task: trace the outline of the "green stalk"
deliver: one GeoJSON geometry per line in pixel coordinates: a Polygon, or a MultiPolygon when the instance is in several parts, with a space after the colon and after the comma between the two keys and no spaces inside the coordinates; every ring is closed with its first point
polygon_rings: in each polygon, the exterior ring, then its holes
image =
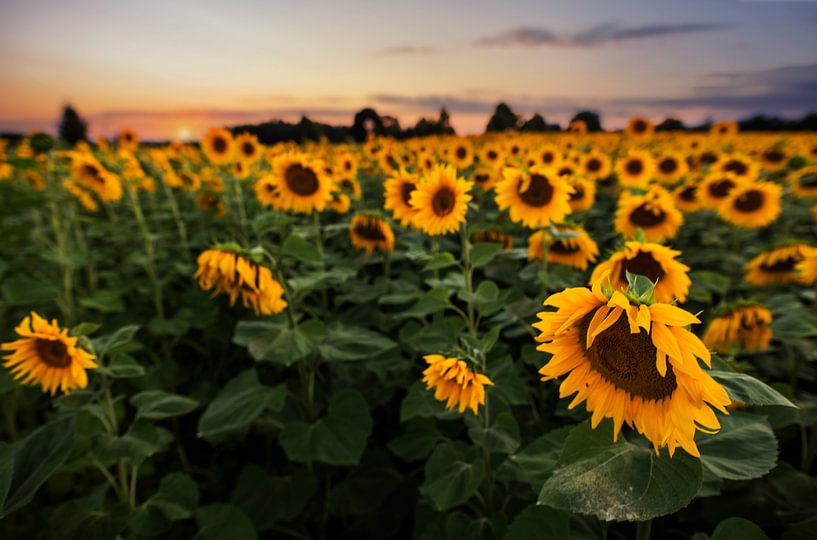
{"type": "Polygon", "coordinates": [[[189,250],[188,240],[186,226],[182,219],[178,204],[172,190],[163,179],[158,182],[162,185],[162,187],[175,222],[180,241],[185,251],[189,250]]]}
{"type": "Polygon", "coordinates": [[[145,266],[146,271],[153,287],[153,297],[154,307],[158,316],[163,320],[165,317],[163,302],[163,294],[161,285],[159,281],[158,270],[156,264],[156,253],[155,244],[143,213],[138,194],[133,189],[127,189],[128,197],[131,209],[136,219],[142,237],[145,253],[147,260],[145,266]]]}

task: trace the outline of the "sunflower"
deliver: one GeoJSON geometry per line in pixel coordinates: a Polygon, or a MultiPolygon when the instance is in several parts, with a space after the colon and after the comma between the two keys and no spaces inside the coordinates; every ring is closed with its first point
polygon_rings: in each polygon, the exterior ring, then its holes
{"type": "Polygon", "coordinates": [[[502,245],[503,250],[508,251],[512,249],[514,244],[513,237],[500,231],[491,230],[474,232],[471,236],[471,242],[476,244],[481,243],[497,243],[502,245]]]}
{"type": "Polygon", "coordinates": [[[717,137],[726,138],[734,137],[738,133],[739,127],[736,121],[718,121],[710,127],[710,134],[717,137]]]}
{"type": "Polygon", "coordinates": [[[795,267],[798,277],[798,281],[806,285],[812,285],[817,283],[817,248],[809,247],[803,251],[805,252],[803,258],[795,267]]]}
{"type": "Polygon", "coordinates": [[[362,190],[360,184],[355,177],[350,178],[341,178],[336,181],[337,187],[342,191],[358,200],[360,199],[362,194],[362,190]]]}
{"type": "Polygon", "coordinates": [[[492,189],[498,180],[499,174],[499,170],[483,164],[477,166],[471,176],[471,179],[477,187],[484,191],[488,191],[492,189]]]}
{"type": "Polygon", "coordinates": [[[332,199],[333,182],[325,176],[322,162],[312,160],[308,155],[295,152],[291,152],[277,157],[274,162],[273,167],[280,194],[278,208],[287,211],[299,213],[322,212],[332,199]]]}
{"type": "Polygon", "coordinates": [[[779,171],[786,167],[792,155],[789,148],[783,143],[778,143],[764,149],[760,154],[759,157],[763,169],[767,171],[779,171]]]}
{"type": "Polygon", "coordinates": [[[615,171],[622,186],[630,187],[643,188],[649,183],[653,176],[655,168],[655,163],[652,156],[649,152],[638,150],[631,150],[626,156],[616,161],[615,166],[615,171]]]}
{"type": "Polygon", "coordinates": [[[739,178],[732,173],[725,173],[717,171],[709,174],[701,180],[697,191],[698,199],[702,207],[710,209],[717,209],[729,196],[732,191],[738,186],[746,183],[745,179],[739,178]]]}
{"type": "Polygon", "coordinates": [[[580,168],[584,175],[593,180],[600,180],[608,177],[611,173],[612,168],[610,159],[608,155],[596,149],[593,149],[589,152],[581,156],[580,168]]]}
{"type": "Polygon", "coordinates": [[[43,391],[54,395],[58,389],[67,394],[76,388],[85,388],[88,382],[85,370],[98,368],[94,355],[84,350],[78,343],[78,338],[69,336],[68,329],[61,329],[55,319],[50,322],[33,312],[28,316],[14,329],[21,339],[0,344],[0,350],[9,351],[3,361],[4,366],[9,369],[15,380],[21,379],[22,384],[34,382],[40,385],[43,391]]]}
{"type": "Polygon", "coordinates": [[[788,178],[792,186],[794,194],[799,198],[808,198],[817,197],[817,165],[812,165],[801,169],[795,172],[788,178]]]}
{"type": "Polygon", "coordinates": [[[336,213],[343,214],[347,213],[351,207],[351,200],[347,194],[336,192],[332,192],[332,199],[329,205],[332,211],[336,213]]]}
{"type": "Polygon", "coordinates": [[[506,167],[503,171],[503,179],[496,184],[496,202],[500,210],[509,209],[511,218],[515,222],[521,222],[531,228],[545,227],[551,222],[560,223],[570,212],[569,198],[574,189],[565,178],[560,177],[552,168],[534,167],[527,171],[512,167],[506,167]]]}
{"type": "Polygon", "coordinates": [[[287,307],[287,302],[282,298],[284,291],[280,283],[273,278],[269,268],[262,265],[255,255],[231,244],[225,244],[216,246],[201,253],[198,258],[198,268],[194,277],[204,291],[213,291],[213,296],[223,293],[229,296],[231,307],[240,296],[244,308],[252,308],[257,315],[272,315],[280,312],[287,307]]]}
{"type": "Polygon", "coordinates": [[[263,206],[272,207],[278,207],[278,201],[280,194],[276,178],[271,175],[266,175],[256,181],[253,188],[257,199],[263,206]]]}
{"type": "Polygon", "coordinates": [[[543,255],[543,235],[548,248],[547,259],[548,263],[560,264],[584,271],[590,262],[595,262],[599,252],[596,242],[581,227],[561,226],[556,228],[558,232],[564,234],[563,238],[555,238],[549,233],[539,230],[528,238],[528,260],[541,260],[543,255]]]}
{"type": "Polygon", "coordinates": [[[762,286],[773,284],[782,284],[796,281],[798,277],[796,267],[810,252],[809,246],[803,244],[795,243],[761,252],[744,266],[744,278],[746,282],[753,285],[762,286]]]}
{"type": "Polygon", "coordinates": [[[216,165],[222,165],[230,163],[233,159],[235,151],[235,142],[231,134],[227,129],[221,128],[212,128],[205,134],[200,143],[203,152],[210,162],[216,165]]]}
{"type": "Polygon", "coordinates": [[[665,184],[673,184],[683,177],[688,171],[688,167],[683,155],[676,153],[667,153],[659,156],[655,159],[655,175],[658,180],[665,184]]]}
{"type": "Polygon", "coordinates": [[[551,167],[555,168],[560,166],[562,161],[562,152],[560,148],[554,144],[550,143],[543,145],[536,150],[533,155],[533,161],[537,164],[547,167],[551,167]]]}
{"type": "Polygon", "coordinates": [[[376,216],[362,213],[353,216],[349,228],[349,235],[353,246],[366,251],[372,253],[376,250],[387,253],[393,252],[394,246],[394,236],[391,228],[387,221],[376,216]]]}
{"type": "Polygon", "coordinates": [[[469,140],[464,138],[456,138],[451,144],[448,150],[447,160],[459,170],[465,170],[474,162],[474,153],[473,148],[469,140]]]}
{"type": "Polygon", "coordinates": [[[720,353],[728,353],[734,345],[749,352],[766,350],[772,337],[772,330],[768,327],[772,320],[772,313],[764,307],[751,301],[742,301],[732,306],[728,306],[720,310],[711,321],[703,336],[703,342],[709,348],[720,353]]]}
{"type": "Polygon", "coordinates": [[[500,145],[493,143],[486,143],[481,147],[479,154],[479,162],[494,168],[499,168],[504,160],[503,150],[500,145]]]}
{"type": "Polygon", "coordinates": [[[344,151],[339,155],[337,156],[335,161],[336,165],[336,173],[340,179],[356,180],[359,166],[357,157],[349,151],[344,151]]]}
{"type": "Polygon", "coordinates": [[[592,208],[595,202],[596,187],[595,182],[581,179],[577,177],[572,177],[569,183],[573,186],[573,191],[569,197],[569,204],[572,212],[576,213],[586,211],[592,208]]]}
{"type": "Polygon", "coordinates": [[[743,154],[733,153],[725,156],[716,163],[713,168],[720,173],[732,173],[738,180],[753,180],[757,179],[759,169],[759,165],[750,157],[743,154]]]}
{"type": "Polygon", "coordinates": [[[685,213],[691,213],[699,210],[701,206],[698,196],[699,184],[693,181],[686,181],[677,186],[672,192],[675,204],[678,209],[685,213]]]}
{"type": "Polygon", "coordinates": [[[449,233],[454,231],[464,222],[468,207],[468,203],[472,197],[468,192],[473,185],[464,179],[458,178],[456,169],[450,165],[445,166],[437,165],[416,187],[410,194],[410,206],[416,210],[413,220],[413,224],[430,236],[435,236],[449,233]]]}
{"type": "Polygon", "coordinates": [[[635,117],[630,118],[625,129],[625,133],[630,137],[635,138],[647,138],[651,137],[654,131],[654,126],[651,121],[642,117],[635,117]]]}
{"type": "Polygon", "coordinates": [[[135,151],[138,147],[139,141],[137,133],[131,129],[123,129],[119,134],[117,138],[117,148],[128,151],[135,151]]]}
{"type": "Polygon", "coordinates": [[[235,179],[243,180],[247,178],[250,172],[249,167],[246,162],[242,161],[234,161],[231,166],[232,170],[232,174],[235,179]]]}
{"type": "Polygon", "coordinates": [[[582,120],[578,119],[574,119],[569,123],[568,130],[571,133],[580,134],[587,134],[588,128],[586,122],[582,120]]]}
{"type": "Polygon", "coordinates": [[[675,306],[640,300],[647,295],[634,290],[605,292],[599,281],[590,291],[586,288],[571,288],[551,296],[544,303],[558,310],[538,313],[540,321],[532,325],[540,331],[538,350],[552,354],[552,358],[539,372],[545,381],[569,374],[560,385],[560,397],[577,393],[567,408],[571,409],[585,401],[587,410],[592,413],[591,426],[595,429],[603,418],[613,418],[615,440],[624,422],[636,429],[650,441],[658,454],[660,447],[667,446],[671,457],[678,446],[697,458],[700,454],[694,440],[696,430],[712,433],[720,429],[720,425],[711,406],[726,414],[730,400],[725,390],[701,368],[698,358],[710,366],[710,353],[699,339],[684,327],[700,322],[697,317],[675,306]]]}
{"type": "Polygon", "coordinates": [[[214,217],[219,218],[223,217],[226,211],[224,202],[217,194],[209,192],[203,191],[196,196],[196,204],[201,210],[214,217]]]}
{"type": "Polygon", "coordinates": [[[97,159],[90,155],[84,154],[76,157],[72,159],[70,171],[72,176],[76,183],[86,188],[93,190],[103,202],[111,202],[120,200],[123,195],[123,188],[122,183],[118,176],[107,170],[97,159]]]}
{"type": "Polygon", "coordinates": [[[675,259],[681,252],[656,243],[636,241],[627,241],[624,246],[612,254],[607,261],[601,263],[594,269],[589,283],[593,285],[601,281],[608,282],[615,290],[625,290],[628,285],[627,273],[644,276],[654,284],[654,294],[657,301],[663,303],[684,302],[691,284],[688,274],[690,268],[675,259]]]}
{"type": "Polygon", "coordinates": [[[741,228],[759,228],[764,227],[775,221],[781,213],[781,198],[782,188],[777,184],[761,181],[746,184],[736,187],[718,208],[718,213],[723,220],[741,228]]]}
{"type": "Polygon", "coordinates": [[[485,385],[493,386],[493,382],[484,374],[476,372],[469,367],[464,360],[457,358],[447,358],[439,354],[425,355],[424,360],[430,365],[423,372],[427,389],[435,389],[434,398],[439,401],[446,401],[446,410],[453,410],[456,406],[461,414],[468,408],[477,416],[479,406],[485,404],[485,385]]]}
{"type": "Polygon", "coordinates": [[[68,192],[75,197],[82,206],[89,212],[97,212],[99,209],[99,205],[93,196],[92,191],[82,186],[74,180],[67,179],[63,181],[63,185],[68,192]]]}
{"type": "Polygon", "coordinates": [[[411,206],[410,202],[412,193],[416,190],[417,184],[417,176],[408,173],[402,168],[399,172],[387,180],[384,185],[385,192],[384,197],[384,209],[391,210],[395,220],[399,220],[402,226],[405,227],[412,225],[414,217],[417,213],[417,209],[411,206]]]}
{"type": "Polygon", "coordinates": [[[519,141],[515,139],[511,139],[507,144],[506,150],[506,154],[508,158],[515,160],[519,160],[523,158],[525,154],[525,149],[519,141]]]}
{"type": "Polygon", "coordinates": [[[643,195],[632,195],[625,193],[620,197],[615,218],[615,229],[626,238],[634,238],[639,228],[643,231],[647,241],[653,242],[673,238],[677,233],[684,220],[682,214],[674,205],[672,195],[663,188],[655,186],[643,195]]]}
{"type": "Polygon", "coordinates": [[[235,137],[235,141],[236,157],[238,161],[246,166],[254,164],[262,156],[262,150],[260,145],[256,136],[252,134],[244,132],[235,137]]]}

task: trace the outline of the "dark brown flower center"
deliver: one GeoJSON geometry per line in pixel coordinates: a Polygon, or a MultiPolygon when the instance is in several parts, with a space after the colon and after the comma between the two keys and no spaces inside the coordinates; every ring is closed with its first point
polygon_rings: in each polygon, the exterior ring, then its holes
{"type": "Polygon", "coordinates": [[[38,357],[41,361],[50,367],[55,368],[65,368],[71,365],[71,358],[68,354],[65,344],[60,341],[44,339],[35,339],[35,346],[38,357]]]}
{"type": "Polygon", "coordinates": [[[709,165],[715,163],[718,159],[717,154],[710,152],[703,152],[700,157],[699,160],[702,165],[709,165]]]}
{"type": "Polygon", "coordinates": [[[296,194],[300,196],[310,196],[317,192],[319,188],[319,182],[315,172],[311,169],[296,163],[287,168],[285,175],[285,181],[289,189],[296,194]]]}
{"type": "Polygon", "coordinates": [[[647,128],[647,123],[642,120],[636,120],[633,124],[632,126],[635,133],[641,133],[645,132],[647,128]]]}
{"type": "Polygon", "coordinates": [[[740,176],[744,175],[748,172],[748,168],[746,164],[742,161],[737,159],[732,159],[727,161],[723,168],[723,170],[734,173],[740,176]]]}
{"type": "Polygon", "coordinates": [[[242,146],[242,153],[246,156],[250,156],[254,155],[255,151],[255,147],[252,143],[248,142],[244,142],[242,146]]]}
{"type": "Polygon", "coordinates": [[[574,242],[570,244],[562,240],[558,240],[549,245],[549,250],[555,253],[562,254],[571,254],[576,253],[581,251],[581,248],[578,243],[574,242]]]}
{"type": "Polygon", "coordinates": [[[497,159],[498,158],[498,154],[497,152],[493,150],[489,150],[487,153],[487,157],[489,161],[493,161],[497,159]]]}
{"type": "Polygon", "coordinates": [[[555,159],[555,154],[551,151],[547,151],[542,154],[542,161],[544,164],[548,164],[552,163],[555,159]]]}
{"type": "Polygon", "coordinates": [[[511,147],[510,151],[511,155],[516,156],[520,153],[520,147],[515,145],[511,147]]]}
{"type": "Polygon", "coordinates": [[[671,174],[677,171],[678,167],[677,161],[673,158],[666,158],[659,161],[658,167],[661,172],[665,174],[671,174]]]}
{"type": "Polygon", "coordinates": [[[770,163],[777,164],[782,162],[785,158],[786,154],[777,149],[771,149],[763,153],[764,160],[770,163]]]}
{"type": "Polygon", "coordinates": [[[639,275],[646,277],[654,284],[665,276],[665,271],[659,262],[655,260],[650,252],[639,252],[636,256],[630,259],[626,259],[622,261],[619,279],[622,283],[627,283],[627,273],[639,275]]]}
{"type": "Polygon", "coordinates": [[[807,173],[802,175],[799,179],[799,183],[802,187],[806,188],[811,189],[817,188],[817,173],[807,173]]]}
{"type": "Polygon", "coordinates": [[[680,191],[679,196],[682,200],[689,202],[696,202],[696,195],[697,189],[695,185],[691,185],[685,187],[680,191]]]}
{"type": "Polygon", "coordinates": [[[226,152],[227,148],[227,143],[225,139],[221,137],[215,137],[212,142],[212,147],[215,152],[220,154],[226,152]]]}
{"type": "Polygon", "coordinates": [[[483,184],[487,182],[490,178],[490,175],[487,173],[478,173],[474,175],[474,181],[478,184],[483,184]]]}
{"type": "Polygon", "coordinates": [[[382,231],[378,220],[374,219],[369,219],[359,223],[353,229],[354,234],[366,240],[378,242],[386,240],[385,236],[382,231]]]}
{"type": "Polygon", "coordinates": [[[641,174],[644,168],[642,161],[639,159],[631,159],[626,162],[625,168],[626,172],[631,175],[637,175],[641,174]]]}
{"type": "Polygon", "coordinates": [[[661,210],[654,211],[649,209],[647,203],[644,203],[639,206],[631,213],[629,218],[630,222],[637,226],[648,228],[654,227],[663,223],[666,218],[666,214],[661,210]]]}
{"type": "Polygon", "coordinates": [[[725,179],[719,181],[713,182],[709,185],[708,190],[711,196],[719,199],[727,196],[731,190],[735,187],[735,183],[729,179],[725,179]]]}
{"type": "Polygon", "coordinates": [[[456,150],[455,154],[457,158],[457,159],[462,160],[466,158],[467,156],[467,150],[465,147],[459,146],[456,150]]]}
{"type": "Polygon", "coordinates": [[[763,207],[764,203],[764,194],[758,190],[751,190],[742,194],[735,199],[734,208],[740,212],[749,213],[753,212],[763,207]]]}
{"type": "Polygon", "coordinates": [[[449,187],[441,187],[434,195],[432,202],[432,208],[435,214],[442,217],[448,215],[453,211],[456,198],[455,194],[449,187]]]}
{"type": "Polygon", "coordinates": [[[401,188],[401,197],[403,201],[406,206],[410,206],[410,202],[411,194],[415,191],[416,187],[415,183],[407,182],[403,182],[401,188]]]}
{"type": "Polygon", "coordinates": [[[574,174],[574,171],[572,167],[566,166],[561,168],[560,168],[557,173],[560,176],[570,176],[574,174]]]}
{"type": "Polygon", "coordinates": [[[612,326],[596,336],[590,348],[586,349],[586,337],[594,312],[591,312],[580,321],[578,335],[579,343],[594,370],[601,374],[605,379],[619,389],[646,400],[661,400],[672,395],[677,387],[676,379],[672,366],[668,362],[665,377],[661,376],[656,367],[656,348],[653,344],[649,334],[643,330],[636,334],[631,334],[626,314],[622,314],[612,326]]]}
{"type": "MultiPolygon", "coordinates": [[[[530,206],[537,207],[541,207],[547,205],[551,200],[553,196],[554,190],[546,177],[539,174],[531,174],[529,184],[524,192],[520,192],[520,196],[523,202],[530,206]]],[[[521,179],[518,187],[521,187],[522,181],[521,179]]]]}
{"type": "Polygon", "coordinates": [[[794,271],[796,265],[799,261],[799,259],[791,256],[777,261],[773,264],[763,264],[761,268],[763,272],[776,274],[779,273],[786,273],[794,271]]]}
{"type": "Polygon", "coordinates": [[[589,172],[596,172],[601,169],[601,161],[595,158],[591,158],[591,159],[587,161],[586,168],[589,172]]]}
{"type": "Polygon", "coordinates": [[[578,183],[573,186],[575,191],[569,195],[569,200],[575,202],[583,199],[585,194],[584,187],[578,183]]]}

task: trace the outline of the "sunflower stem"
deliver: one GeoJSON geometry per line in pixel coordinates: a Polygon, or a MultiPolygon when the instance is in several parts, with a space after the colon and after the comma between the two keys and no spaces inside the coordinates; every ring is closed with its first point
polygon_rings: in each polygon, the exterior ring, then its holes
{"type": "Polygon", "coordinates": [[[468,296],[467,305],[467,317],[466,321],[471,337],[477,338],[477,330],[475,322],[473,299],[473,268],[470,259],[470,242],[467,233],[467,226],[463,223],[460,229],[461,233],[462,251],[462,263],[465,281],[466,292],[468,296]]]}
{"type": "Polygon", "coordinates": [[[189,248],[186,225],[182,219],[177,201],[169,185],[162,179],[158,182],[162,185],[162,187],[175,222],[180,241],[184,250],[190,255],[189,248]]]}
{"type": "MultiPolygon", "coordinates": [[[[313,223],[315,239],[315,244],[321,260],[321,270],[324,271],[326,270],[325,254],[321,229],[320,215],[317,211],[313,211],[312,215],[313,217],[313,223]]],[[[321,288],[321,301],[324,314],[328,311],[328,297],[326,288],[321,288]]]]}
{"type": "Polygon", "coordinates": [[[541,267],[540,267],[542,283],[546,292],[548,289],[548,281],[547,277],[549,269],[548,266],[548,256],[549,248],[545,231],[544,226],[541,230],[542,254],[541,267]]]}
{"type": "Polygon", "coordinates": [[[156,255],[155,244],[148,226],[140,203],[138,194],[132,189],[127,189],[130,206],[139,227],[143,242],[146,259],[145,268],[153,287],[153,297],[154,307],[159,318],[164,319],[163,295],[161,285],[158,278],[158,272],[156,264],[156,255]]]}
{"type": "Polygon", "coordinates": [[[72,265],[66,262],[70,254],[69,240],[66,234],[66,226],[62,219],[57,201],[55,200],[51,189],[49,187],[48,192],[48,205],[50,213],[50,221],[53,231],[56,243],[56,249],[60,262],[60,266],[62,281],[62,298],[57,302],[68,325],[73,324],[75,312],[73,270],[72,265]]]}
{"type": "Polygon", "coordinates": [[[237,211],[239,231],[245,244],[249,242],[247,218],[243,194],[243,188],[239,180],[232,174],[230,174],[230,183],[232,184],[232,188],[234,203],[237,211]]]}
{"type": "Polygon", "coordinates": [[[651,534],[652,520],[643,521],[637,522],[636,527],[636,540],[649,540],[651,534]]]}

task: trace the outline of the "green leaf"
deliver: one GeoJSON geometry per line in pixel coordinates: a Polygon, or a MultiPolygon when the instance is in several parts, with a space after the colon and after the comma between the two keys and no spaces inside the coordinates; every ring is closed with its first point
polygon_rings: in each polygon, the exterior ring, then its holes
{"type": "Polygon", "coordinates": [[[84,307],[96,310],[103,313],[110,313],[124,311],[125,305],[121,298],[121,294],[115,291],[105,290],[98,290],[93,295],[80,299],[80,305],[84,307]]]}
{"type": "MultiPolygon", "coordinates": [[[[3,466],[2,475],[8,475],[8,468],[11,467],[11,477],[0,481],[0,491],[5,491],[6,495],[0,510],[0,519],[29,503],[33,498],[39,487],[55,473],[68,458],[74,442],[75,426],[73,417],[65,417],[46,424],[32,432],[23,439],[14,443],[11,465],[7,464],[3,466]],[[1,488],[5,483],[5,489],[1,488]]],[[[7,446],[3,452],[6,458],[10,455],[7,446]]]]}
{"type": "Polygon", "coordinates": [[[256,540],[257,536],[254,526],[247,516],[238,507],[228,504],[213,504],[196,509],[195,514],[199,529],[198,533],[194,536],[194,540],[256,540]]]}
{"type": "Polygon", "coordinates": [[[103,464],[111,464],[118,460],[123,459],[129,460],[134,464],[139,464],[146,459],[163,450],[173,438],[169,431],[150,422],[144,421],[136,421],[131,425],[126,434],[120,437],[113,437],[107,434],[96,439],[93,445],[93,452],[103,464]]]}
{"type": "Polygon", "coordinates": [[[526,508],[519,513],[513,521],[510,526],[503,540],[570,540],[570,520],[568,514],[551,508],[533,505],[526,508]]]}
{"type": "Polygon", "coordinates": [[[83,322],[71,328],[70,333],[71,336],[87,336],[93,333],[103,326],[97,323],[89,322],[83,322]]]}
{"type": "Polygon", "coordinates": [[[0,441],[0,509],[3,508],[10,489],[13,477],[14,467],[14,449],[12,445],[0,441]]]}
{"type": "Polygon", "coordinates": [[[733,413],[732,415],[720,417],[721,429],[719,433],[712,435],[704,435],[698,443],[702,465],[718,477],[733,480],[746,480],[761,477],[773,469],[777,460],[777,441],[768,421],[763,417],[749,414],[733,413]]]}
{"type": "Polygon", "coordinates": [[[184,415],[194,410],[198,405],[198,401],[193,399],[159,390],[146,390],[133,395],[130,399],[130,403],[137,408],[137,419],[157,420],[184,415]]]}
{"type": "Polygon", "coordinates": [[[410,462],[426,458],[432,451],[442,436],[436,428],[432,419],[421,418],[408,423],[405,433],[391,440],[388,444],[388,448],[399,457],[405,461],[410,462]]]}
{"type": "Polygon", "coordinates": [[[702,479],[702,467],[699,460],[679,449],[671,459],[665,449],[658,457],[651,448],[639,446],[625,441],[620,437],[618,442],[613,442],[612,422],[605,421],[596,430],[592,430],[588,421],[576,427],[568,437],[559,460],[558,467],[542,488],[538,502],[552,507],[595,516],[604,521],[641,521],[672,513],[687,505],[699,490],[702,479]]]}
{"type": "Polygon", "coordinates": [[[812,311],[801,308],[787,311],[780,317],[775,317],[770,326],[774,333],[775,338],[780,339],[796,339],[807,338],[817,336],[817,316],[812,311]]]}
{"type": "Polygon", "coordinates": [[[305,334],[302,328],[292,329],[284,323],[272,321],[240,321],[236,327],[233,339],[234,343],[247,347],[249,353],[256,361],[281,363],[286,366],[291,365],[307,355],[314,350],[314,346],[305,334]]]}
{"type": "Polygon", "coordinates": [[[53,304],[54,299],[60,296],[60,288],[51,283],[44,282],[26,275],[14,275],[3,279],[1,290],[6,306],[35,306],[47,304],[53,304]]]}
{"type": "Polygon", "coordinates": [[[140,377],[145,374],[144,368],[131,356],[123,354],[118,354],[112,358],[108,365],[98,367],[99,371],[113,378],[131,378],[140,377]]]}
{"type": "Polygon", "coordinates": [[[395,491],[403,480],[403,476],[381,455],[377,455],[374,459],[370,458],[359,467],[353,469],[349,476],[333,487],[330,493],[329,502],[332,513],[338,516],[349,516],[370,514],[378,510],[391,493],[395,491]]]}
{"type": "Polygon", "coordinates": [[[471,245],[470,256],[471,265],[475,268],[483,266],[487,264],[498,254],[502,251],[502,245],[498,243],[487,242],[471,245]]]}
{"type": "Polygon", "coordinates": [[[421,318],[434,313],[439,312],[451,305],[449,298],[451,293],[449,289],[445,287],[437,287],[427,292],[424,296],[420,298],[416,304],[400,315],[403,317],[417,317],[421,318]]]}
{"type": "Polygon", "coordinates": [[[519,427],[513,416],[509,413],[503,412],[491,419],[491,423],[487,428],[483,427],[482,422],[478,419],[472,422],[474,424],[468,429],[468,434],[475,445],[485,448],[490,452],[494,453],[511,454],[520,446],[520,438],[519,427]]]}
{"type": "Polygon", "coordinates": [[[401,403],[400,414],[400,421],[405,422],[414,418],[418,418],[431,417],[444,411],[443,404],[433,398],[433,391],[426,389],[425,385],[420,381],[416,381],[409,389],[408,393],[401,403]]]}
{"type": "Polygon", "coordinates": [[[720,522],[709,539],[712,540],[732,540],[736,539],[745,540],[768,540],[768,536],[754,523],[746,519],[738,517],[731,517],[720,522]]]}
{"type": "Polygon", "coordinates": [[[93,346],[96,353],[100,358],[106,355],[112,355],[119,352],[125,352],[129,351],[136,333],[139,329],[139,325],[127,325],[118,329],[113,333],[100,336],[92,340],[93,346]]]}
{"type": "Polygon", "coordinates": [[[481,483],[484,475],[484,463],[479,448],[443,443],[436,448],[426,463],[425,468],[425,478],[423,483],[420,487],[420,492],[429,498],[434,508],[439,511],[444,511],[466,502],[475,494],[481,483]]]}
{"type": "Polygon", "coordinates": [[[303,262],[315,265],[321,265],[323,260],[316,246],[312,243],[300,237],[293,235],[289,235],[284,243],[282,247],[282,255],[291,257],[303,262]]]}
{"type": "Polygon", "coordinates": [[[775,390],[759,380],[745,374],[728,371],[714,370],[708,372],[717,382],[724,386],[730,398],[734,401],[741,402],[746,404],[762,406],[771,405],[777,405],[791,407],[796,407],[793,403],[784,396],[775,390]]]}
{"type": "Polygon", "coordinates": [[[334,465],[355,465],[359,462],[372,428],[372,423],[367,402],[357,390],[345,389],[334,394],[330,399],[327,417],[310,424],[300,421],[288,422],[279,435],[279,442],[290,460],[299,462],[318,461],[334,465]]]}
{"type": "Polygon", "coordinates": [[[326,335],[318,346],[319,353],[327,360],[358,360],[371,358],[381,354],[397,346],[397,343],[377,332],[358,326],[335,324],[327,329],[326,335]]]}
{"type": "Polygon", "coordinates": [[[240,473],[230,502],[242,510],[250,519],[258,531],[268,530],[275,522],[290,521],[299,515],[316,491],[316,479],[304,469],[296,470],[293,476],[271,476],[257,465],[248,465],[240,473]]]}
{"type": "Polygon", "coordinates": [[[438,270],[455,265],[457,261],[450,252],[442,252],[433,256],[427,261],[423,267],[423,271],[429,271],[438,270]]]}
{"type": "Polygon", "coordinates": [[[199,492],[196,484],[186,473],[171,473],[161,479],[157,492],[151,497],[137,510],[136,518],[136,524],[141,535],[148,536],[155,536],[164,532],[177,520],[186,519],[192,516],[199,499],[199,492]]]}
{"type": "Polygon", "coordinates": [[[206,409],[199,421],[198,427],[199,435],[203,437],[212,443],[217,444],[229,439],[243,437],[251,425],[263,411],[269,409],[277,411],[283,407],[287,389],[284,383],[272,388],[260,384],[255,370],[251,369],[243,372],[228,382],[206,409]]]}
{"type": "Polygon", "coordinates": [[[538,490],[551,474],[555,468],[567,438],[573,428],[569,426],[551,431],[539,437],[514,455],[510,456],[510,460],[518,465],[522,471],[527,481],[534,489],[538,490]]]}

